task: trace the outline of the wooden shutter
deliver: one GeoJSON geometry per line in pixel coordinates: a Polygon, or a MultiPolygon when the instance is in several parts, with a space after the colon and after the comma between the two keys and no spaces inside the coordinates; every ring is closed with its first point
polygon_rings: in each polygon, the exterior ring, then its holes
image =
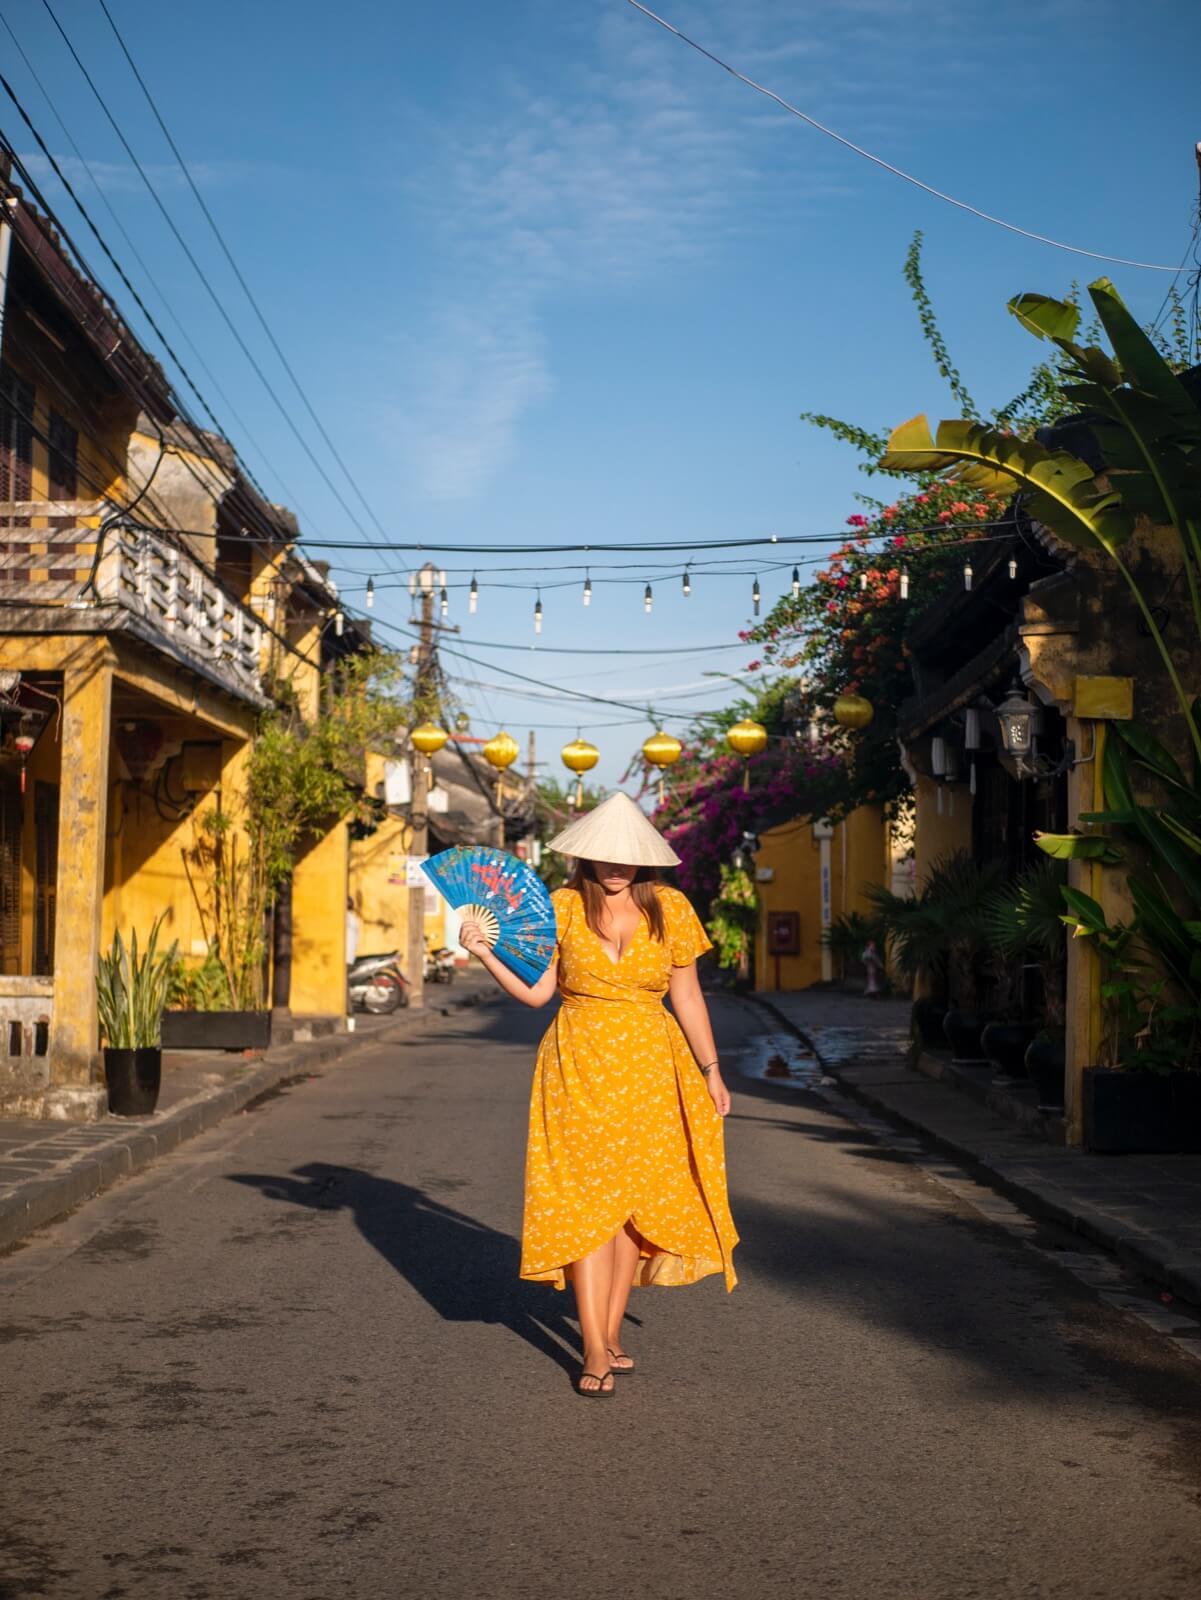
{"type": "Polygon", "coordinates": [[[0,970],[6,975],[20,974],[22,801],[17,777],[6,775],[0,778],[0,970]]]}
{"type": "Polygon", "coordinates": [[[58,848],[59,791],[56,785],[40,782],[36,785],[34,805],[35,845],[35,918],[33,974],[52,976],[54,969],[58,848]]]}
{"type": "Polygon", "coordinates": [[[49,466],[48,483],[50,500],[74,500],[77,496],[77,467],[78,431],[52,409],[49,415],[49,466]]]}
{"type": "MultiPolygon", "coordinates": [[[[34,392],[32,385],[8,368],[0,367],[0,501],[18,501],[31,499],[32,479],[34,392]]],[[[28,518],[0,518],[0,526],[28,526],[28,518]]]]}

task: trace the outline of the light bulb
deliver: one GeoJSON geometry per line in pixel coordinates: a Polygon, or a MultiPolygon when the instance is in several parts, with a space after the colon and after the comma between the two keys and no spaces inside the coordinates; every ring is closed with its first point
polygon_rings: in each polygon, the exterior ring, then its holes
{"type": "Polygon", "coordinates": [[[367,581],[365,598],[367,608],[372,609],[374,605],[375,588],[373,578],[369,577],[367,581]]]}
{"type": "Polygon", "coordinates": [[[447,590],[444,585],[440,592],[440,612],[442,617],[447,617],[449,609],[449,602],[447,590]]]}
{"type": "Polygon", "coordinates": [[[899,584],[899,595],[901,600],[908,600],[909,596],[909,575],[907,569],[903,569],[900,575],[899,584]]]}
{"type": "Polygon", "coordinates": [[[866,572],[861,572],[860,577],[860,591],[866,591],[868,584],[867,576],[866,572]]]}
{"type": "Polygon", "coordinates": [[[1010,556],[1008,564],[1008,574],[1011,581],[1016,579],[1018,568],[1016,557],[1010,556]]]}
{"type": "Polygon", "coordinates": [[[793,599],[799,598],[801,584],[800,583],[799,568],[793,567],[791,582],[792,592],[793,599]]]}
{"type": "Polygon", "coordinates": [[[582,598],[584,607],[590,606],[592,597],[592,588],[590,576],[586,576],[584,584],[582,598]]]}
{"type": "Polygon", "coordinates": [[[647,614],[651,613],[653,606],[653,596],[651,584],[647,583],[644,592],[644,609],[647,614]]]}
{"type": "Polygon", "coordinates": [[[690,573],[686,569],[682,576],[682,593],[685,598],[689,597],[691,593],[690,573]]]}
{"type": "Polygon", "coordinates": [[[334,623],[335,621],[335,635],[342,638],[344,629],[344,615],[340,609],[335,614],[334,623]]]}
{"type": "Polygon", "coordinates": [[[965,592],[972,590],[973,573],[970,558],[965,564],[963,570],[963,579],[965,592]]]}
{"type": "Polygon", "coordinates": [[[543,608],[540,596],[536,602],[534,610],[534,629],[536,634],[540,634],[542,630],[543,612],[543,608]]]}
{"type": "Polygon", "coordinates": [[[761,592],[757,577],[754,581],[752,591],[752,602],[754,615],[758,616],[760,612],[761,592]]]}

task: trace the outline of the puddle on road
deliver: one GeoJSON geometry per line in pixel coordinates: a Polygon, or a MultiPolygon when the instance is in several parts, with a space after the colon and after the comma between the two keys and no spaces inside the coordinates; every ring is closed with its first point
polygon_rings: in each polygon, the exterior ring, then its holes
{"type": "Polygon", "coordinates": [[[822,1067],[814,1054],[793,1035],[768,1033],[749,1036],[736,1058],[736,1071],[742,1076],[782,1086],[811,1090],[823,1081],[822,1067]]]}

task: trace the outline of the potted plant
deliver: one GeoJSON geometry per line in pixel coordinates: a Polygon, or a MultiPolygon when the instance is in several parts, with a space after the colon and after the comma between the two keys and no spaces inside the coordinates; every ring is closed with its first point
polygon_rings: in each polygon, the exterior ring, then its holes
{"type": "Polygon", "coordinates": [[[866,889],[893,968],[910,987],[922,982],[929,992],[914,999],[911,1012],[911,1031],[918,1044],[931,1048],[946,1048],[947,1040],[943,1028],[943,1017],[947,1008],[946,942],[943,928],[929,897],[928,885],[912,897],[900,896],[879,884],[866,889]]]}
{"type": "Polygon", "coordinates": [[[161,1033],[162,1019],[178,956],[177,943],[160,952],[158,942],[162,915],[154,923],[144,949],[140,953],[136,929],[127,947],[118,929],[108,953],[99,958],[96,981],[99,1022],[104,1041],[103,1055],[110,1113],[126,1116],[150,1114],[156,1107],[161,1081],[161,1033]]]}
{"type": "Polygon", "coordinates": [[[1032,866],[991,901],[986,916],[986,929],[994,948],[1003,959],[1022,960],[1036,968],[1041,978],[1044,1023],[1020,1020],[989,1026],[984,1041],[990,1057],[1002,1070],[1013,1074],[1013,1055],[1020,1050],[1024,1071],[1037,1091],[1040,1111],[1061,1111],[1064,1101],[1065,1044],[1063,1028],[1066,933],[1063,923],[1063,899],[1064,867],[1052,859],[1032,866]]]}
{"type": "Polygon", "coordinates": [[[229,979],[216,947],[210,947],[202,962],[196,965],[178,964],[170,997],[171,1003],[163,1017],[162,1040],[164,1049],[214,1049],[237,1050],[266,1048],[270,1042],[270,1013],[259,1007],[239,1008],[232,1005],[229,979]]]}

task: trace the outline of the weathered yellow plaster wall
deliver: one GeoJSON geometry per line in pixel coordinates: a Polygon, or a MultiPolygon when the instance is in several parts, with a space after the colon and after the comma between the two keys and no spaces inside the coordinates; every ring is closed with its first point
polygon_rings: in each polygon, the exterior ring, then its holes
{"type": "Polygon", "coordinates": [[[293,947],[290,1009],[297,1015],[343,1016],[346,1012],[346,914],[349,885],[349,839],[347,823],[340,822],[297,861],[292,886],[293,947]]]}
{"type": "Polygon", "coordinates": [[[372,836],[350,842],[350,894],[360,921],[359,954],[398,951],[405,952],[408,932],[408,896],[405,886],[405,866],[409,829],[406,820],[388,816],[372,836]]]}

